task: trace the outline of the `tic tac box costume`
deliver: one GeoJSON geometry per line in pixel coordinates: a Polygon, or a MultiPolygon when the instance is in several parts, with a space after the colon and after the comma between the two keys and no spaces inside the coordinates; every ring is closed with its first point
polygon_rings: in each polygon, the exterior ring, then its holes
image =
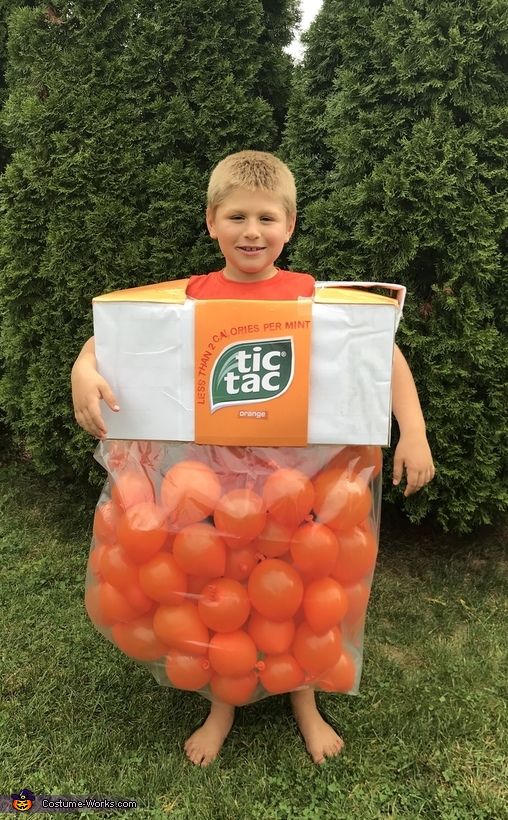
{"type": "Polygon", "coordinates": [[[113,388],[122,410],[114,414],[102,406],[109,437],[99,445],[96,457],[109,473],[96,509],[85,593],[86,610],[97,629],[126,655],[147,665],[161,685],[196,691],[207,698],[238,705],[305,687],[352,694],[358,691],[362,667],[364,625],[377,552],[382,459],[379,445],[389,444],[393,342],[406,291],[398,285],[323,283],[316,286],[314,297],[295,301],[187,300],[185,280],[107,294],[94,300],[95,345],[99,370],[113,388]],[[371,292],[374,287],[392,290],[393,297],[371,292]]]}

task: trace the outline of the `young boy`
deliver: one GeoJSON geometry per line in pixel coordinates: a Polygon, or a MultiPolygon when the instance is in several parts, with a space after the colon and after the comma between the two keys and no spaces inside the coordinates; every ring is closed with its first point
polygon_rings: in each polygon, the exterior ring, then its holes
{"type": "MultiPolygon", "coordinates": [[[[272,155],[257,151],[243,151],[227,157],[216,166],[210,177],[206,220],[210,237],[217,240],[226,264],[221,271],[191,277],[186,294],[192,298],[291,299],[312,295],[315,281],[310,275],[280,270],[274,264],[294,230],[296,218],[296,191],[293,176],[285,164],[272,155]]],[[[406,496],[417,491],[434,477],[434,468],[416,388],[409,368],[401,352],[395,345],[392,386],[393,391],[392,408],[400,429],[400,437],[394,456],[393,483],[399,485],[405,468],[407,477],[406,496]]],[[[100,409],[101,398],[115,411],[120,410],[110,387],[97,371],[93,337],[86,342],[73,367],[72,386],[76,421],[96,438],[105,438],[106,432],[100,409]]],[[[316,706],[314,690],[307,689],[290,693],[294,716],[312,759],[318,764],[342,751],[343,741],[321,716],[316,706]]],[[[234,706],[213,700],[206,722],[185,741],[185,753],[194,764],[205,766],[215,759],[233,723],[234,706]]]]}

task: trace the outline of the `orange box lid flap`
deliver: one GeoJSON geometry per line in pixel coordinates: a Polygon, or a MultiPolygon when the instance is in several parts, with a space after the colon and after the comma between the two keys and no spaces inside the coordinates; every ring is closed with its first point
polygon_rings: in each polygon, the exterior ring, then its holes
{"type": "Polygon", "coordinates": [[[95,303],[100,302],[143,302],[183,304],[186,300],[186,288],[190,279],[186,278],[177,280],[115,291],[98,296],[91,300],[95,303]]]}
{"type": "MultiPolygon", "coordinates": [[[[317,282],[314,294],[313,301],[317,303],[336,304],[373,304],[398,306],[401,311],[405,300],[406,288],[401,285],[390,283],[366,282],[337,282],[317,282]],[[390,296],[371,292],[372,288],[385,289],[394,295],[390,296]]],[[[189,280],[186,278],[110,292],[93,298],[93,303],[114,302],[145,302],[183,304],[186,300],[186,290],[189,280]]]]}
{"type": "Polygon", "coordinates": [[[368,282],[335,281],[331,282],[317,282],[314,297],[315,303],[360,304],[368,304],[391,305],[398,307],[401,312],[405,301],[406,290],[405,286],[392,283],[368,282]],[[374,293],[369,289],[385,289],[392,294],[391,296],[374,293]]]}

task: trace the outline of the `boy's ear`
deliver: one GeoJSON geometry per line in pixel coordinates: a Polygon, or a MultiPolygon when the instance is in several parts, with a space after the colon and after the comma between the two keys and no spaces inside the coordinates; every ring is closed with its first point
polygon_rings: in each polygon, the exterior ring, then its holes
{"type": "Polygon", "coordinates": [[[212,239],[217,239],[217,234],[215,229],[214,216],[213,212],[211,208],[207,207],[206,212],[206,221],[207,227],[209,234],[212,239]]]}
{"type": "Polygon", "coordinates": [[[293,214],[287,217],[287,226],[286,237],[285,241],[288,242],[290,239],[294,231],[296,223],[296,211],[293,214]]]}

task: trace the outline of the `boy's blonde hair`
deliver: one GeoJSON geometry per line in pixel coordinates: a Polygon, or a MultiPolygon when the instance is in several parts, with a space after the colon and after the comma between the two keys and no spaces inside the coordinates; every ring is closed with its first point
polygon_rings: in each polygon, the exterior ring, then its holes
{"type": "Polygon", "coordinates": [[[253,150],[246,150],[229,155],[219,162],[212,172],[209,181],[207,197],[207,205],[213,212],[231,192],[240,188],[269,191],[279,195],[287,214],[291,216],[296,213],[296,187],[292,172],[282,161],[272,154],[266,152],[253,150]]]}

